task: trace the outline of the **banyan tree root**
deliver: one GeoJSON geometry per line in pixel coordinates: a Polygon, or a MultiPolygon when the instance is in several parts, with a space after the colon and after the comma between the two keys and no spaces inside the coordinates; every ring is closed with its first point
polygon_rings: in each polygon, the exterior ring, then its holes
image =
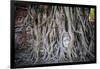
{"type": "Polygon", "coordinates": [[[15,57],[15,61],[16,65],[20,65],[22,64],[27,65],[34,64],[38,64],[57,63],[62,63],[88,61],[92,61],[95,59],[94,44],[95,40],[94,39],[94,32],[95,32],[94,28],[95,24],[89,22],[89,12],[90,8],[70,7],[57,6],[41,5],[33,4],[26,7],[25,7],[22,9],[21,6],[17,6],[22,10],[20,12],[18,12],[18,9],[16,9],[17,12],[15,26],[15,53],[16,51],[15,57]],[[19,13],[24,13],[23,14],[18,14],[19,13]]]}

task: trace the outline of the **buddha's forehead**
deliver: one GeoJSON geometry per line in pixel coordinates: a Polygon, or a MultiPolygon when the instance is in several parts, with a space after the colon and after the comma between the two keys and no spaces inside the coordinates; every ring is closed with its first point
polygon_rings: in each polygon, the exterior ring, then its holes
{"type": "Polygon", "coordinates": [[[68,32],[65,32],[63,35],[63,39],[70,39],[70,36],[68,32]]]}

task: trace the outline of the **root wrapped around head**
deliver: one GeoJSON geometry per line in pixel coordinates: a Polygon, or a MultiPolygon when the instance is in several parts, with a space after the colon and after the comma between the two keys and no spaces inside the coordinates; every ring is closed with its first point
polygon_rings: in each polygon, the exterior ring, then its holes
{"type": "Polygon", "coordinates": [[[23,48],[22,45],[27,47],[28,48],[23,50],[25,51],[21,51],[17,53],[16,54],[16,64],[21,65],[19,64],[24,63],[25,65],[34,64],[39,64],[56,63],[60,63],[75,62],[88,61],[92,61],[95,59],[94,44],[95,40],[94,39],[94,32],[95,32],[94,28],[95,24],[90,23],[89,20],[89,12],[87,11],[91,10],[89,8],[85,9],[85,6],[83,10],[79,7],[71,7],[53,6],[43,5],[45,6],[39,5],[30,5],[27,7],[27,11],[26,16],[22,16],[22,21],[20,20],[21,23],[17,23],[19,21],[16,21],[16,27],[15,30],[17,30],[15,34],[16,34],[15,43],[16,41],[16,46],[23,48]],[[19,37],[17,33],[20,31],[24,32],[22,33],[19,37]],[[26,35],[23,37],[21,37],[21,35],[26,35]],[[82,14],[83,12],[81,11],[84,11],[84,15],[82,14]],[[21,25],[18,25],[19,24],[21,25]],[[22,42],[23,41],[25,42],[22,42]]]}

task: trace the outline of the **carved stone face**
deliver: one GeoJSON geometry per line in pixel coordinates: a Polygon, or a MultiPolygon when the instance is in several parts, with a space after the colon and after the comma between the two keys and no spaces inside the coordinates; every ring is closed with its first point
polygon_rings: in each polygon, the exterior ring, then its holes
{"type": "Polygon", "coordinates": [[[63,34],[63,39],[62,40],[64,47],[68,47],[69,44],[71,39],[70,38],[69,33],[67,32],[63,34]]]}

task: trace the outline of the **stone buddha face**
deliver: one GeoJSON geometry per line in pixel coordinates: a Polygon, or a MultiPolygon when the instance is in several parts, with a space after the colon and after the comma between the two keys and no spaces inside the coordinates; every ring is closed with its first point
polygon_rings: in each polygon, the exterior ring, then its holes
{"type": "Polygon", "coordinates": [[[62,40],[63,46],[67,48],[69,44],[71,39],[69,33],[67,32],[63,34],[63,36],[62,40]]]}

